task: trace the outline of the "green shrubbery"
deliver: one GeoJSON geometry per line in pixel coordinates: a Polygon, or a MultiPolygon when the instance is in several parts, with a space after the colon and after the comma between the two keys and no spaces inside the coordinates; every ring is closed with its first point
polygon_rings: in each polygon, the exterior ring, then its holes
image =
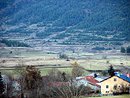
{"type": "Polygon", "coordinates": [[[121,53],[130,53],[130,46],[126,47],[121,47],[121,51],[120,49],[121,53]]]}
{"type": "Polygon", "coordinates": [[[28,47],[30,46],[26,44],[21,42],[11,40],[7,40],[3,39],[1,41],[0,39],[0,43],[3,43],[9,47],[28,47]]]}

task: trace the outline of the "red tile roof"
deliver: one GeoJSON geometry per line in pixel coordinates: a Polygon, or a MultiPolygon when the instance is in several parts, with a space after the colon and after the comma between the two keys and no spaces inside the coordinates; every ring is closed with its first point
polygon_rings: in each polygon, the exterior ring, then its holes
{"type": "Polygon", "coordinates": [[[130,78],[130,74],[126,74],[128,78],[129,76],[130,78]]]}
{"type": "Polygon", "coordinates": [[[98,81],[92,76],[86,76],[85,79],[91,84],[95,86],[100,87],[100,85],[96,84],[100,82],[98,81]]]}

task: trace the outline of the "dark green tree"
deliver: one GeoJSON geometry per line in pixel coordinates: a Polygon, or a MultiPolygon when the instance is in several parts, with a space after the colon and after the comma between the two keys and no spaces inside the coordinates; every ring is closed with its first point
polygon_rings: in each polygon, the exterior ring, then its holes
{"type": "Polygon", "coordinates": [[[115,71],[112,65],[111,65],[108,70],[108,72],[110,76],[114,76],[115,74],[114,73],[115,71]]]}
{"type": "Polygon", "coordinates": [[[126,50],[127,53],[130,53],[130,46],[128,46],[126,50]]]}
{"type": "Polygon", "coordinates": [[[127,50],[123,47],[121,47],[121,53],[125,53],[126,51],[127,50]]]}
{"type": "Polygon", "coordinates": [[[1,75],[1,71],[0,74],[0,95],[2,95],[5,90],[5,86],[1,75]]]}
{"type": "Polygon", "coordinates": [[[59,56],[60,59],[68,59],[68,56],[65,54],[60,53],[59,56]]]}

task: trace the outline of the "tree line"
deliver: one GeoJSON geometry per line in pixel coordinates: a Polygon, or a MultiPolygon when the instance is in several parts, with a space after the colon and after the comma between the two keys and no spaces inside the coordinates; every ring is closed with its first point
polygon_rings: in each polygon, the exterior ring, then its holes
{"type": "Polygon", "coordinates": [[[130,46],[126,47],[121,47],[121,51],[120,49],[121,53],[130,53],[130,46]]]}
{"type": "Polygon", "coordinates": [[[1,41],[0,39],[0,43],[2,43],[9,47],[29,47],[29,45],[25,44],[25,43],[13,40],[9,40],[3,39],[1,41]]]}

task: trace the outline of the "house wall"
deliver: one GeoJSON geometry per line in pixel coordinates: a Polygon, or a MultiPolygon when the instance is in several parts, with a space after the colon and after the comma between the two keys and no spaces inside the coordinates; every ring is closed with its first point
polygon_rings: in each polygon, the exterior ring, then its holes
{"type": "Polygon", "coordinates": [[[117,91],[118,88],[121,88],[122,86],[123,85],[128,87],[130,83],[129,83],[126,81],[125,81],[122,79],[116,76],[114,76],[110,78],[106,80],[105,79],[102,83],[101,81],[101,94],[113,94],[114,91],[117,91]],[[116,88],[115,90],[115,85],[117,85],[117,90],[116,88]],[[107,85],[108,87],[109,88],[106,87],[107,85]],[[115,78],[115,82],[114,80],[115,78]]]}

